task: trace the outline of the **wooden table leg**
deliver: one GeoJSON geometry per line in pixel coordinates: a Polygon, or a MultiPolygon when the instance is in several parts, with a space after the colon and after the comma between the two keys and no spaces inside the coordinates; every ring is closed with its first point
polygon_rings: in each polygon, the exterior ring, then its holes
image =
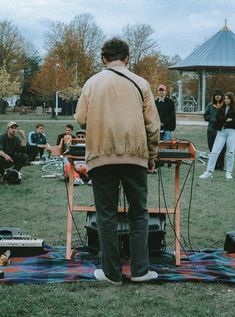
{"type": "Polygon", "coordinates": [[[72,235],[72,225],[73,225],[72,221],[73,203],[73,189],[74,183],[73,185],[74,179],[74,163],[73,161],[69,164],[71,165],[70,170],[69,176],[68,193],[68,199],[67,218],[67,235],[66,254],[66,259],[70,260],[71,258],[71,253],[72,235]]]}

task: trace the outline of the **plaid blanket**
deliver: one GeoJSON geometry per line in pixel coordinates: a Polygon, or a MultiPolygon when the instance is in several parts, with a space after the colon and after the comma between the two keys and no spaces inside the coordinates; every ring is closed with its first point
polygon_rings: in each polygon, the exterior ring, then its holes
{"type": "MultiPolygon", "coordinates": [[[[0,270],[4,271],[4,276],[0,281],[1,284],[11,284],[29,283],[34,284],[79,281],[95,281],[93,273],[95,269],[100,267],[100,258],[82,250],[71,260],[65,260],[65,247],[59,247],[53,248],[47,247],[44,254],[32,257],[18,257],[12,258],[9,266],[1,266],[0,270]]],[[[235,254],[226,254],[222,249],[216,250],[205,250],[200,252],[181,254],[181,265],[176,267],[172,261],[159,262],[152,260],[150,265],[150,269],[157,271],[159,275],[158,281],[195,281],[220,282],[235,283],[235,254]]],[[[130,280],[130,270],[128,262],[124,262],[123,269],[124,279],[130,280]]],[[[169,258],[173,256],[168,252],[165,258],[169,258]]]]}

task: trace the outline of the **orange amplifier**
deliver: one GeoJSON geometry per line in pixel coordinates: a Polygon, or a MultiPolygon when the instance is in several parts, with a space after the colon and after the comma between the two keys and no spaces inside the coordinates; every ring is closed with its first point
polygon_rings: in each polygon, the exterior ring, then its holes
{"type": "Polygon", "coordinates": [[[164,141],[159,141],[158,160],[162,160],[165,161],[169,160],[169,161],[190,160],[195,160],[196,158],[196,150],[194,146],[190,141],[186,140],[168,140],[164,141]]]}

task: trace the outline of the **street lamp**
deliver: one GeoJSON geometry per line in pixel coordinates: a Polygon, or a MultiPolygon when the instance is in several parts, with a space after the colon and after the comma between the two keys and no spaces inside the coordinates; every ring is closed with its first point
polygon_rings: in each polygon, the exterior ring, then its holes
{"type": "Polygon", "coordinates": [[[58,99],[59,91],[57,91],[58,82],[57,73],[57,67],[60,67],[60,64],[58,63],[57,62],[55,66],[56,74],[56,94],[55,98],[56,96],[55,103],[55,116],[58,116],[58,99]]]}
{"type": "Polygon", "coordinates": [[[55,109],[55,115],[58,116],[58,97],[59,91],[56,91],[56,96],[55,109]]]}

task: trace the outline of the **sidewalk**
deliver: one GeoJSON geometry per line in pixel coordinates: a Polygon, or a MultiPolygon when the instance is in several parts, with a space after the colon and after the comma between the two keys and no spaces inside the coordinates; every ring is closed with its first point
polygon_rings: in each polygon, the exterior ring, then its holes
{"type": "Polygon", "coordinates": [[[196,121],[184,120],[177,120],[176,123],[176,125],[190,125],[194,126],[192,125],[197,126],[207,126],[208,124],[208,122],[204,121],[200,121],[194,120],[196,121]]]}
{"type": "MultiPolygon", "coordinates": [[[[39,119],[40,120],[32,119],[33,120],[27,119],[16,119],[17,123],[27,122],[31,122],[38,123],[39,121],[42,123],[74,123],[75,125],[76,121],[74,120],[53,120],[47,119],[49,120],[39,119]]],[[[192,120],[176,120],[176,124],[179,125],[183,125],[200,126],[207,126],[208,122],[204,121],[192,120]]],[[[0,120],[0,122],[9,122],[9,120],[7,120],[3,119],[5,120],[0,120]]]]}

